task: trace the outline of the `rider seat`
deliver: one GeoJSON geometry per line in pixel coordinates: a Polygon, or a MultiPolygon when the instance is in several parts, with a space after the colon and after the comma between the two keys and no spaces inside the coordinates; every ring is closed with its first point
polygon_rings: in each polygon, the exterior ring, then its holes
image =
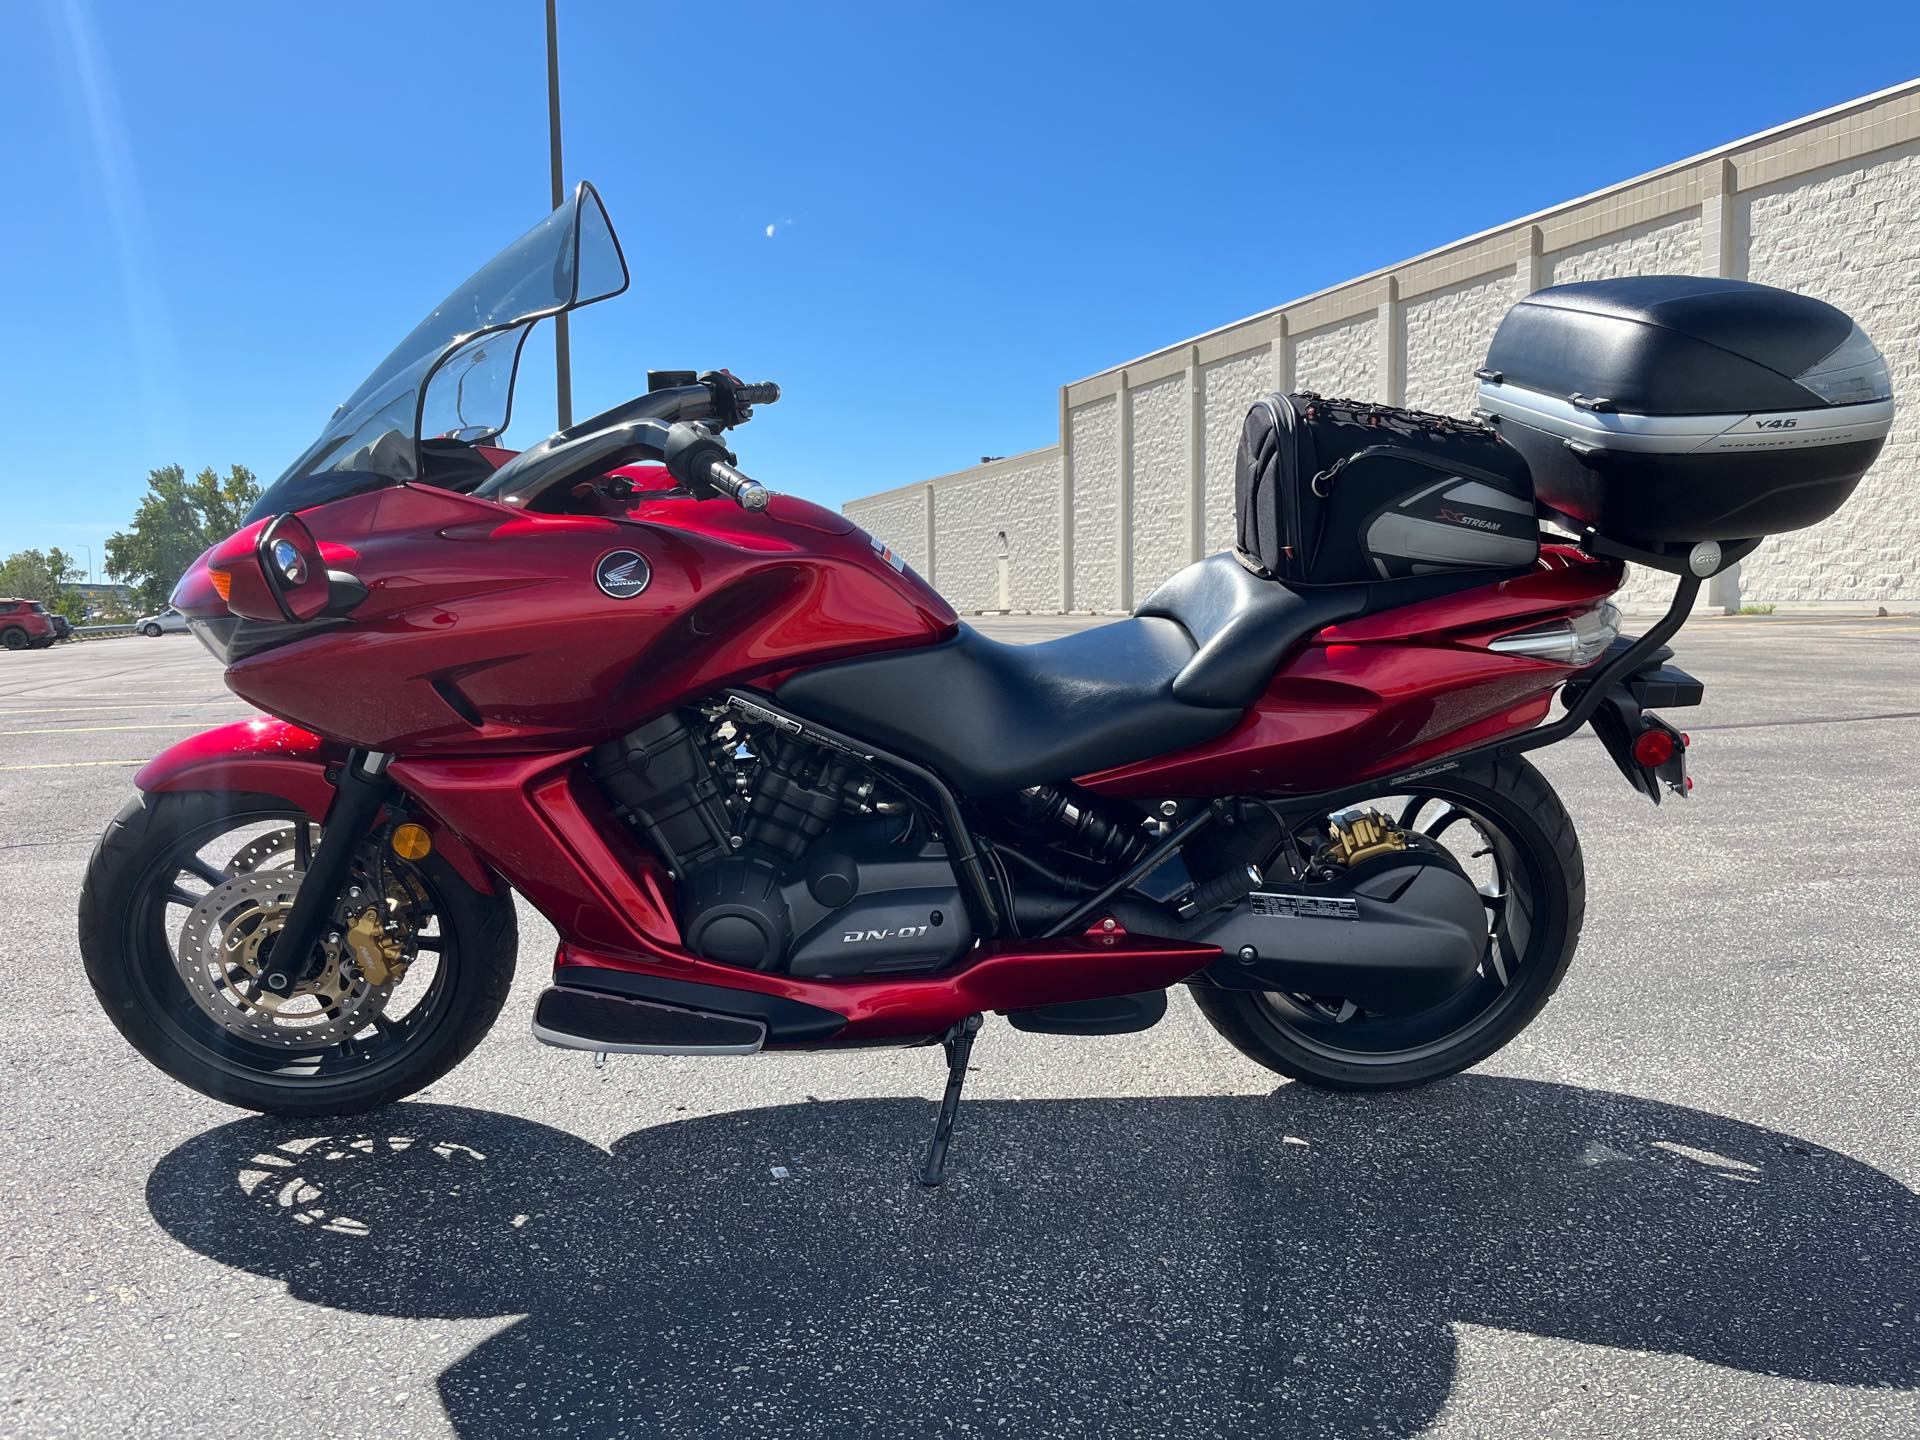
{"type": "Polygon", "coordinates": [[[1287,654],[1310,634],[1364,610],[1369,588],[1355,585],[1301,593],[1252,574],[1230,554],[1218,554],[1185,568],[1149,596],[1132,617],[1047,642],[1025,645],[993,641],[963,623],[953,638],[940,644],[860,658],[803,671],[781,685],[777,699],[797,713],[927,764],[968,794],[992,794],[1061,779],[1185,748],[1226,732],[1262,692],[1287,654]]]}

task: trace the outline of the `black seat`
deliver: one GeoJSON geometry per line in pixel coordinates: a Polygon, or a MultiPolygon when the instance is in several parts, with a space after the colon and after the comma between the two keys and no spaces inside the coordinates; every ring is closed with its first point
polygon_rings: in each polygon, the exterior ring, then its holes
{"type": "Polygon", "coordinates": [[[964,624],[947,643],[827,665],[795,675],[777,691],[780,701],[805,716],[927,763],[965,791],[987,794],[1053,781],[1185,748],[1227,731],[1264,688],[1287,652],[1316,630],[1361,611],[1365,587],[1298,594],[1254,575],[1225,553],[1191,565],[1152,594],[1134,617],[1044,643],[1019,646],[990,640],[964,624]]]}
{"type": "Polygon", "coordinates": [[[1220,553],[1194,563],[1172,576],[1135,610],[1138,617],[1162,616],[1177,621],[1193,637],[1197,652],[1172,680],[1172,695],[1190,705],[1247,707],[1262,693],[1287,654],[1312,633],[1368,609],[1369,586],[1323,587],[1297,593],[1278,581],[1255,576],[1230,553],[1220,553]]]}

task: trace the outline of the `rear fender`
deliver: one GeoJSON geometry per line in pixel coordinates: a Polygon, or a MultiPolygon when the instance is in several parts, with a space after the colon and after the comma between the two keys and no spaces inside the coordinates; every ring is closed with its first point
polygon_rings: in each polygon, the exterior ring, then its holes
{"type": "MultiPolygon", "coordinates": [[[[348,756],[346,747],[284,721],[263,716],[226,725],[184,739],[148,761],[135,776],[134,785],[146,792],[198,791],[261,794],[283,799],[323,824],[337,790],[330,773],[348,756]]],[[[429,813],[412,816],[428,829],[435,849],[478,893],[494,894],[499,888],[494,876],[460,837],[429,813]]]]}

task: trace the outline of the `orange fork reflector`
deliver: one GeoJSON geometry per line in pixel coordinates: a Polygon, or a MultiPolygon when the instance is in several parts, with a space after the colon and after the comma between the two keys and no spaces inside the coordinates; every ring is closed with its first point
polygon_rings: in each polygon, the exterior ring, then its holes
{"type": "Polygon", "coordinates": [[[405,823],[396,827],[392,833],[391,844],[394,853],[402,859],[416,862],[424,858],[431,852],[432,844],[428,832],[421,826],[415,823],[405,823]]]}

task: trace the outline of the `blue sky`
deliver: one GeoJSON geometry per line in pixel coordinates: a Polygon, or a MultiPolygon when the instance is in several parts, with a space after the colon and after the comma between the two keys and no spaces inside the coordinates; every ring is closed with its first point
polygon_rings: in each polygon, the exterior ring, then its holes
{"type": "MultiPolygon", "coordinates": [[[[646,368],[719,367],[784,383],[788,396],[739,437],[744,468],[828,504],[1053,440],[1058,384],[1437,244],[1903,79],[1920,67],[1920,6],[1855,4],[1826,26],[1804,5],[1632,5],[883,4],[674,5],[560,1],[567,171],[601,187],[636,276],[631,292],[575,320],[576,414],[643,390],[646,368]]],[[[100,546],[131,512],[150,466],[246,464],[270,480],[419,315],[547,207],[542,3],[110,4],[76,0],[15,0],[0,8],[0,260],[9,295],[0,336],[0,555],[28,545],[100,546]]],[[[531,342],[513,437],[526,442],[552,426],[550,338],[531,342]]]]}

